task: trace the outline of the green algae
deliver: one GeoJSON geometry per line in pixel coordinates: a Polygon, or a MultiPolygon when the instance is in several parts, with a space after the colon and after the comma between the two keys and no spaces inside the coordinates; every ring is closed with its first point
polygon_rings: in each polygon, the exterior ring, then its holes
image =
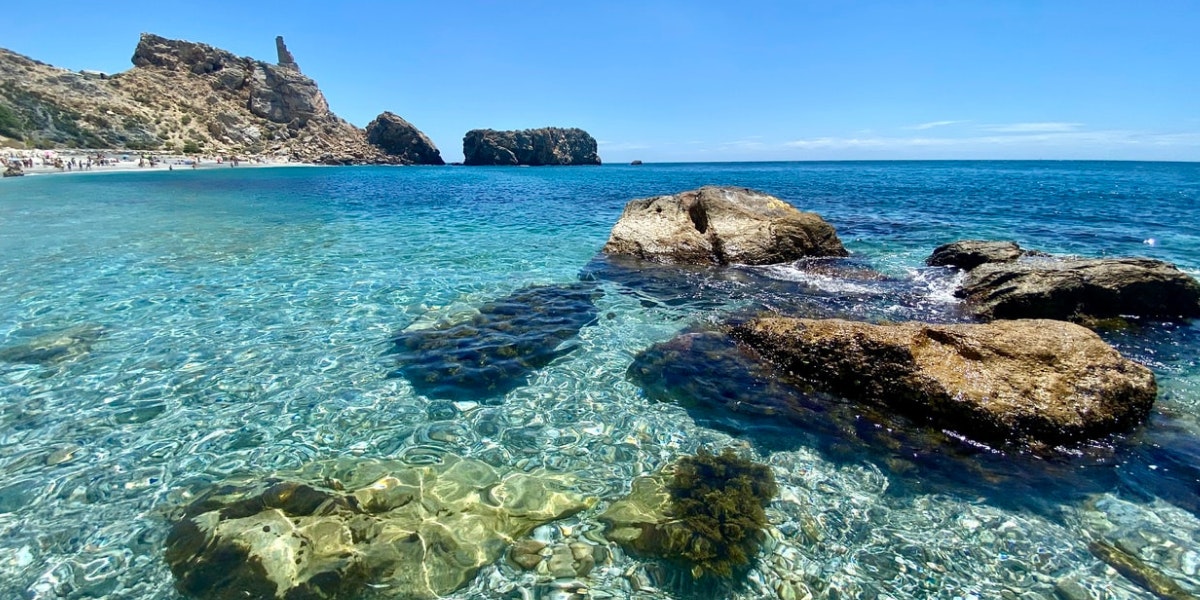
{"type": "Polygon", "coordinates": [[[673,479],[668,487],[672,500],[671,509],[680,526],[669,528],[667,546],[678,552],[680,558],[693,564],[693,573],[709,573],[725,577],[731,576],[734,570],[749,564],[762,541],[767,521],[764,508],[779,491],[769,466],[755,463],[727,449],[717,456],[702,448],[695,457],[683,457],[677,463],[673,479]]]}
{"type": "Polygon", "coordinates": [[[728,449],[717,455],[702,448],[696,455],[682,458],[662,473],[635,480],[630,495],[612,504],[599,518],[609,525],[606,537],[637,553],[659,557],[686,567],[696,579],[711,576],[727,578],[750,564],[765,536],[764,531],[768,524],[764,508],[779,491],[769,466],[752,462],[728,449]]]}

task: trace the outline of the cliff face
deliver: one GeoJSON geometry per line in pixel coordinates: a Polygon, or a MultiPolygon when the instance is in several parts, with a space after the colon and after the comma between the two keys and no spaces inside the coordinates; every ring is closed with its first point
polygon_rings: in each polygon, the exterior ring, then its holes
{"type": "Polygon", "coordinates": [[[517,131],[498,131],[487,129],[469,131],[463,139],[464,165],[599,165],[601,161],[597,153],[597,144],[594,138],[582,129],[574,128],[543,128],[517,131]]]}
{"type": "Polygon", "coordinates": [[[0,136],[38,147],[53,146],[201,151],[208,153],[249,153],[288,156],[295,160],[337,164],[406,162],[368,143],[364,131],[335,116],[315,82],[301,73],[297,64],[280,37],[275,40],[280,64],[266,63],[203,44],[143,34],[132,58],[134,68],[112,76],[67,71],[0,49],[0,136]]]}

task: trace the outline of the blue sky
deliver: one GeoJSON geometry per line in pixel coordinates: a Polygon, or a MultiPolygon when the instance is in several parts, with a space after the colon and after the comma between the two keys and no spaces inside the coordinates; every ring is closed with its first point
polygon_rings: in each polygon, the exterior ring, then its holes
{"type": "Polygon", "coordinates": [[[202,42],[273,62],[275,35],[284,35],[304,72],[316,80],[337,114],[362,127],[384,109],[399,113],[429,135],[449,160],[461,160],[461,138],[468,129],[579,126],[595,135],[605,162],[976,158],[1200,160],[1200,1],[950,0],[934,1],[632,2],[326,2],[16,2],[5,5],[0,46],[70,69],[126,70],[140,31],[202,42]]]}

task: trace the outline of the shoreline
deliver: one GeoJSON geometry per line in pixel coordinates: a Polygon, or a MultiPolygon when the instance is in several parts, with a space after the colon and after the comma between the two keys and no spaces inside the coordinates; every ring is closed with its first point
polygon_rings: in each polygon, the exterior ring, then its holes
{"type": "Polygon", "coordinates": [[[103,150],[7,149],[0,157],[4,162],[4,167],[21,162],[20,176],[125,172],[158,172],[178,170],[211,170],[219,168],[250,168],[292,166],[318,166],[314,163],[294,161],[288,157],[253,155],[190,155],[157,151],[103,150]]]}

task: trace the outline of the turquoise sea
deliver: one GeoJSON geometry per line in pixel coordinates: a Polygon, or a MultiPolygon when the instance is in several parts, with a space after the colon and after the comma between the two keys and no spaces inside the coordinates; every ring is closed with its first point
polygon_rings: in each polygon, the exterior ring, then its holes
{"type": "MultiPolygon", "coordinates": [[[[1200,163],[957,161],[693,164],[559,168],[271,168],[23,177],[0,183],[0,358],[0,454],[0,598],[177,599],[163,555],[169,517],[199,491],[234,476],[269,476],[335,457],[390,458],[422,463],[446,454],[473,457],[503,468],[575,471],[601,503],[565,523],[573,529],[596,530],[599,511],[629,490],[629,482],[701,447],[734,447],[771,466],[782,490],[767,512],[774,528],[769,547],[739,587],[699,590],[659,564],[617,551],[586,580],[590,598],[782,597],[847,598],[1154,598],[1092,554],[1088,542],[1100,539],[1132,554],[1194,595],[1200,592],[1200,328],[1191,324],[1149,324],[1103,335],[1122,352],[1154,369],[1161,391],[1150,422],[1125,435],[1047,457],[993,450],[940,438],[906,422],[855,417],[832,423],[752,422],[651,396],[626,375],[640,351],[752,306],[874,320],[959,320],[952,273],[922,266],[934,246],[962,238],[1011,239],[1030,249],[1090,256],[1148,255],[1200,276],[1200,163]],[[391,349],[397,332],[460,316],[531,285],[575,283],[590,267],[627,200],[690,189],[707,184],[753,187],[820,214],[836,227],[857,266],[881,271],[888,279],[858,278],[805,264],[741,270],[736,278],[691,274],[698,293],[650,293],[629,279],[598,279],[594,319],[551,361],[493,395],[446,397],[414,386],[391,349]],[[68,340],[52,352],[33,357],[3,352],[46,337],[68,340]]],[[[500,559],[452,598],[562,598],[500,559]]]]}

